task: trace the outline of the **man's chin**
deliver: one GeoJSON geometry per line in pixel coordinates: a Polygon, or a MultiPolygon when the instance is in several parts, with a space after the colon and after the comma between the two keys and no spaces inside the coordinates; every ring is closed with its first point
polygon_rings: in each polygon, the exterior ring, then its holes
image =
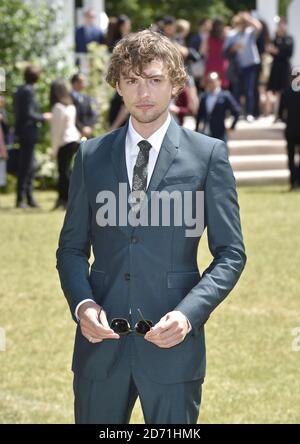
{"type": "Polygon", "coordinates": [[[142,123],[151,123],[157,120],[163,113],[164,112],[158,113],[160,112],[151,113],[147,113],[147,112],[145,113],[131,113],[132,116],[137,122],[142,123]]]}

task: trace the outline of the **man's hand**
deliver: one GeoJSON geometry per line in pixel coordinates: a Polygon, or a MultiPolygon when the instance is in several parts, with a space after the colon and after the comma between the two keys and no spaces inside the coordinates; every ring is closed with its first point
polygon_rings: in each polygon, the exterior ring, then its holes
{"type": "Polygon", "coordinates": [[[230,139],[234,131],[234,128],[228,128],[226,129],[227,133],[227,135],[230,139]]]}
{"type": "Polygon", "coordinates": [[[244,44],[241,42],[237,42],[233,44],[230,49],[230,52],[237,52],[244,47],[244,44]]]}
{"type": "Polygon", "coordinates": [[[45,121],[50,121],[52,118],[52,113],[50,112],[45,112],[44,114],[43,112],[43,117],[45,121]]]}
{"type": "Polygon", "coordinates": [[[2,145],[0,140],[0,159],[4,159],[7,160],[8,158],[8,154],[6,146],[4,143],[2,145]]]}
{"type": "Polygon", "coordinates": [[[171,113],[176,115],[180,113],[180,107],[176,106],[175,104],[171,104],[169,107],[169,110],[171,113]]]}
{"type": "Polygon", "coordinates": [[[268,52],[273,55],[277,55],[279,53],[279,49],[273,44],[269,44],[266,49],[267,51],[268,52]]]}
{"type": "Polygon", "coordinates": [[[117,334],[110,328],[107,320],[105,311],[97,304],[91,301],[87,301],[80,306],[78,311],[78,315],[80,322],[81,331],[84,337],[93,343],[99,343],[106,339],[118,339],[121,337],[117,334]]]}
{"type": "Polygon", "coordinates": [[[189,329],[188,323],[187,319],[184,314],[179,311],[173,311],[168,313],[163,317],[160,320],[144,337],[147,340],[162,348],[169,348],[174,346],[182,342],[187,334],[189,329]]]}

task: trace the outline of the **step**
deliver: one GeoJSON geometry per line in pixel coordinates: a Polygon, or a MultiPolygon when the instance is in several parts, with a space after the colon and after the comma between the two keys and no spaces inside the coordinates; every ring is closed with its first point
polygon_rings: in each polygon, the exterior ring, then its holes
{"type": "Polygon", "coordinates": [[[235,147],[229,146],[229,154],[232,155],[240,156],[249,155],[263,155],[282,154],[286,154],[286,149],[285,145],[269,146],[271,145],[263,144],[265,145],[255,146],[256,145],[248,146],[237,146],[235,147]]]}
{"type": "Polygon", "coordinates": [[[255,155],[233,156],[229,156],[230,162],[234,171],[248,171],[255,170],[259,171],[264,170],[279,170],[286,169],[288,160],[286,154],[280,154],[272,155],[255,155]]]}
{"type": "Polygon", "coordinates": [[[240,140],[263,139],[280,140],[284,139],[284,128],[255,128],[250,126],[246,128],[241,128],[237,125],[236,129],[230,133],[230,140],[240,140]]]}
{"type": "Polygon", "coordinates": [[[251,171],[242,171],[234,172],[235,179],[238,185],[255,185],[278,184],[289,184],[289,172],[286,168],[285,170],[273,170],[251,171]]]}
{"type": "MultiPolygon", "coordinates": [[[[284,139],[284,134],[285,124],[282,122],[278,122],[274,123],[274,116],[270,116],[266,117],[261,117],[249,124],[246,120],[241,119],[238,121],[234,131],[231,134],[231,139],[237,140],[258,139],[262,139],[277,140],[284,139]]],[[[230,123],[229,119],[226,126],[230,123]]]]}
{"type": "Polygon", "coordinates": [[[263,140],[230,140],[228,143],[229,151],[230,155],[242,155],[240,156],[249,155],[256,155],[286,154],[286,142],[283,140],[267,140],[261,139],[263,140]]]}

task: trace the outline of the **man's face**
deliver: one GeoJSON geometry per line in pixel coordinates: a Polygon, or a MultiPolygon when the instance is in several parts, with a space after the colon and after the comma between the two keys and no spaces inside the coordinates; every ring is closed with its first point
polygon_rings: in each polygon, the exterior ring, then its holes
{"type": "Polygon", "coordinates": [[[168,37],[172,39],[176,34],[176,23],[169,23],[171,24],[166,24],[163,29],[164,34],[168,37]]]}
{"type": "Polygon", "coordinates": [[[280,35],[284,35],[286,33],[287,29],[287,25],[285,21],[280,21],[278,25],[278,32],[280,35]]]}
{"type": "Polygon", "coordinates": [[[93,26],[95,21],[96,15],[94,11],[87,11],[84,16],[85,22],[86,25],[89,26],[93,26]]]}
{"type": "Polygon", "coordinates": [[[80,75],[79,79],[78,80],[78,89],[81,90],[85,88],[86,86],[86,77],[84,75],[80,75]]]}
{"type": "Polygon", "coordinates": [[[134,119],[141,123],[149,123],[158,120],[168,109],[172,95],[176,95],[177,88],[172,85],[166,68],[161,60],[155,60],[145,66],[143,73],[144,77],[138,76],[131,71],[125,76],[120,74],[120,81],[116,86],[117,91],[123,98],[126,107],[134,119]]]}
{"type": "Polygon", "coordinates": [[[207,79],[206,88],[208,92],[213,92],[220,86],[220,82],[218,78],[210,77],[207,79]]]}
{"type": "Polygon", "coordinates": [[[248,26],[247,21],[246,21],[244,16],[243,13],[238,14],[239,20],[237,25],[239,29],[243,32],[247,27],[248,26]]]}
{"type": "Polygon", "coordinates": [[[212,24],[211,20],[206,20],[200,27],[200,32],[206,33],[210,32],[211,28],[212,28],[212,24]]]}

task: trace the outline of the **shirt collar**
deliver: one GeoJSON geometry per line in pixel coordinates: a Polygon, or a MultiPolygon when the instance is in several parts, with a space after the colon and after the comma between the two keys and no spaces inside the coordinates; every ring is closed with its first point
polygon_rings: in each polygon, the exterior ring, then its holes
{"type": "Polygon", "coordinates": [[[210,92],[209,95],[212,97],[216,96],[220,93],[221,89],[221,87],[218,87],[214,92],[210,92]]]}
{"type": "Polygon", "coordinates": [[[164,138],[169,126],[171,121],[171,117],[169,113],[166,120],[161,127],[157,130],[147,139],[141,136],[134,128],[132,124],[132,120],[130,115],[127,133],[127,140],[129,147],[130,151],[134,153],[139,153],[139,148],[137,144],[142,140],[147,140],[152,146],[155,151],[159,152],[164,138]]]}

